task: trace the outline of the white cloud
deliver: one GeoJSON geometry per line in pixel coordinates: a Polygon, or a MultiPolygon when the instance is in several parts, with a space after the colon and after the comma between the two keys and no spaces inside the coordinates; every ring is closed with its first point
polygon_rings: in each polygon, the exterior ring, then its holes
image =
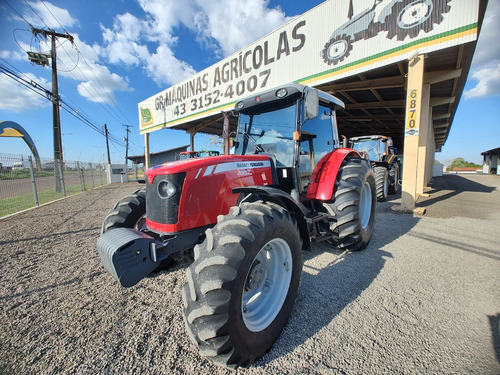
{"type": "Polygon", "coordinates": [[[486,68],[472,73],[471,77],[473,80],[478,81],[477,85],[473,89],[465,91],[464,95],[467,99],[484,97],[487,96],[500,95],[500,64],[499,62],[496,68],[486,68]]]}
{"type": "MultiPolygon", "coordinates": [[[[111,104],[115,101],[115,91],[133,91],[129,88],[127,78],[111,72],[100,60],[101,46],[90,46],[80,39],[77,33],[71,32],[74,39],[74,46],[65,38],[57,38],[57,64],[59,76],[78,81],[78,92],[90,101],[111,104]]],[[[57,30],[78,24],[78,20],[74,19],[67,10],[56,6],[47,1],[26,2],[33,10],[26,5],[23,16],[26,20],[34,25],[48,26],[57,30]],[[33,9],[40,17],[34,16],[33,9]]],[[[33,50],[49,53],[51,49],[50,40],[39,36],[38,40],[39,44],[37,48],[33,48],[33,42],[27,43],[18,40],[19,45],[24,51],[33,50]]],[[[128,37],[132,38],[136,35],[132,27],[125,30],[128,37]]],[[[10,52],[10,57],[26,59],[20,53],[10,52]]],[[[121,17],[127,18],[127,14],[121,17]]],[[[128,46],[122,50],[127,50],[128,46]]]]}
{"type": "Polygon", "coordinates": [[[473,81],[477,82],[475,87],[463,93],[467,99],[477,98],[494,95],[500,95],[500,48],[496,47],[498,44],[498,25],[500,21],[500,1],[489,1],[476,49],[471,66],[471,71],[468,82],[473,81]]]}
{"type": "Polygon", "coordinates": [[[56,29],[63,27],[72,26],[78,24],[78,21],[73,18],[66,9],[63,9],[56,6],[47,1],[44,2],[39,1],[35,2],[26,2],[38,15],[37,17],[31,9],[25,11],[24,17],[31,25],[47,26],[51,28],[56,29]]]}
{"type": "Polygon", "coordinates": [[[0,58],[1,58],[5,60],[12,60],[19,61],[24,60],[26,59],[26,55],[21,53],[17,51],[13,51],[3,50],[1,51],[0,52],[0,58]]]}
{"type": "Polygon", "coordinates": [[[197,35],[197,40],[203,48],[213,50],[217,56],[223,57],[235,52],[288,21],[280,8],[268,9],[269,0],[222,0],[215,2],[208,2],[204,0],[138,0],[146,15],[142,20],[128,13],[122,14],[115,17],[112,29],[102,26],[104,45],[100,50],[101,55],[106,57],[111,63],[143,67],[147,74],[159,85],[174,84],[194,74],[195,70],[188,62],[177,59],[174,52],[178,39],[174,29],[182,25],[197,35]]]}
{"type": "Polygon", "coordinates": [[[485,15],[473,59],[472,63],[471,70],[475,71],[487,68],[494,68],[500,61],[500,48],[498,48],[498,26],[500,22],[500,1],[496,0],[490,0],[485,15]]]}
{"type": "Polygon", "coordinates": [[[280,8],[268,9],[269,0],[226,0],[214,2],[209,2],[198,0],[197,2],[201,9],[195,17],[196,30],[201,38],[207,40],[214,39],[220,47],[223,56],[229,55],[250,44],[256,40],[282,25],[292,18],[287,18],[280,8]]]}
{"type": "Polygon", "coordinates": [[[175,57],[172,50],[167,45],[160,45],[157,49],[155,53],[148,58],[147,69],[150,75],[160,82],[171,83],[175,83],[196,73],[196,72],[188,63],[181,61],[175,57]]]}
{"type": "MultiPolygon", "coordinates": [[[[19,113],[24,112],[27,110],[36,110],[48,107],[52,104],[48,99],[40,95],[3,74],[0,74],[0,87],[3,87],[0,91],[0,110],[5,110],[19,113]]],[[[51,88],[51,83],[42,78],[37,77],[30,73],[24,73],[23,78],[37,82],[45,88],[51,88]]]]}

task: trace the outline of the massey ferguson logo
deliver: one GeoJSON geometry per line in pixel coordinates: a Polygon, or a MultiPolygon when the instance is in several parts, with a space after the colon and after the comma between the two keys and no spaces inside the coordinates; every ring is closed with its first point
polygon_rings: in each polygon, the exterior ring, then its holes
{"type": "Polygon", "coordinates": [[[264,163],[262,162],[251,162],[247,163],[237,163],[237,168],[250,168],[263,167],[264,165],[264,163]]]}

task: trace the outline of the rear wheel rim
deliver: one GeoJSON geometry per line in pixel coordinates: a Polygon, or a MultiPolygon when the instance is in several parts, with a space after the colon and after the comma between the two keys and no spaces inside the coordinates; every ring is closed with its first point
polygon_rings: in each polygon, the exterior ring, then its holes
{"type": "Polygon", "coordinates": [[[280,311],[286,298],[291,281],[293,263],[291,250],[287,242],[279,238],[275,238],[268,242],[259,252],[255,258],[247,274],[242,296],[242,314],[244,323],[249,330],[253,332],[259,332],[267,328],[274,320],[280,311]]]}
{"type": "Polygon", "coordinates": [[[398,27],[405,29],[411,28],[420,24],[426,21],[432,11],[433,7],[433,1],[426,0],[415,3],[409,4],[400,12],[398,19],[398,27]]]}
{"type": "Polygon", "coordinates": [[[371,188],[370,184],[366,181],[363,187],[363,191],[361,197],[360,211],[361,221],[361,225],[363,229],[367,227],[370,221],[371,215],[372,197],[371,188]]]}

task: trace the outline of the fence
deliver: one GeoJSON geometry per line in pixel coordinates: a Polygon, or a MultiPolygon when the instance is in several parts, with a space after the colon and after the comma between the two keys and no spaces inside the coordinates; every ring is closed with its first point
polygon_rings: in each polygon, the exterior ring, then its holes
{"type": "Polygon", "coordinates": [[[41,159],[38,164],[29,156],[20,155],[0,154],[0,217],[4,216],[67,196],[75,194],[107,183],[106,168],[104,164],[74,161],[66,161],[62,163],[58,160],[50,159],[41,159]]]}

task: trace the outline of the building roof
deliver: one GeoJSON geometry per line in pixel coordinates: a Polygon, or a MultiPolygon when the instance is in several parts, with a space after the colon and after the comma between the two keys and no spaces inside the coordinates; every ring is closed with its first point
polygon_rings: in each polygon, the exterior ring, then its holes
{"type": "MultiPolygon", "coordinates": [[[[186,146],[182,146],[162,151],[153,153],[150,153],[150,156],[155,156],[167,154],[175,152],[179,152],[184,151],[190,146],[188,145],[184,145],[186,146]]],[[[144,154],[140,155],[130,156],[127,158],[133,162],[141,159],[144,160],[144,154]]]]}
{"type": "Polygon", "coordinates": [[[492,149],[481,153],[481,155],[495,155],[500,154],[500,147],[498,148],[492,149]]]}

